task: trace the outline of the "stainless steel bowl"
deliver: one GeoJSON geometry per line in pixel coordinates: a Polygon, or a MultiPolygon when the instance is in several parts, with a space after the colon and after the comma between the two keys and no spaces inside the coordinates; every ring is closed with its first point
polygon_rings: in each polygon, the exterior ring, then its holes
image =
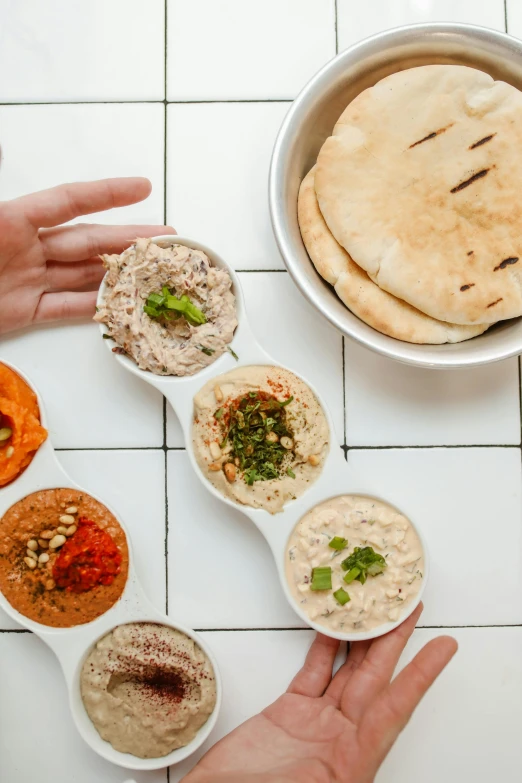
{"type": "Polygon", "coordinates": [[[344,306],[330,286],[316,272],[303,245],[297,219],[297,194],[302,179],[315,162],[320,148],[347,104],[362,91],[391,73],[426,64],[461,64],[478,68],[522,90],[522,41],[492,30],[475,26],[439,23],[401,27],[369,38],[347,49],[331,61],[305,86],[292,105],[280,129],[273,152],[269,183],[269,198],[272,223],[278,245],[289,272],[303,294],[339,330],[372,350],[406,363],[433,368],[451,368],[477,366],[522,353],[522,318],[514,319],[493,327],[483,335],[462,343],[438,346],[410,344],[381,334],[361,321],[344,306]]]}

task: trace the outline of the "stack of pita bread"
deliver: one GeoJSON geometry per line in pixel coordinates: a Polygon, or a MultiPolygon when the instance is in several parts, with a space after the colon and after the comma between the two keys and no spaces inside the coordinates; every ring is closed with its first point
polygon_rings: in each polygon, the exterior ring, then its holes
{"type": "Polygon", "coordinates": [[[334,287],[338,296],[356,316],[382,333],[407,342],[433,344],[460,342],[481,334],[495,322],[522,315],[522,92],[503,82],[496,82],[484,72],[463,66],[433,65],[409,69],[389,76],[359,95],[346,109],[320,151],[317,162],[301,184],[298,203],[299,224],[306,249],[319,274],[334,287]]]}

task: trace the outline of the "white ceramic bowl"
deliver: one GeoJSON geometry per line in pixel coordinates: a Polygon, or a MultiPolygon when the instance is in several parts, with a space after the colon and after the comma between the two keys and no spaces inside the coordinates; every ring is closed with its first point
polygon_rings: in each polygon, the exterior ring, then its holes
{"type": "Polygon", "coordinates": [[[289,272],[300,290],[319,312],[344,334],[376,352],[406,363],[431,368],[452,368],[482,365],[522,353],[522,318],[505,321],[482,335],[461,343],[434,346],[410,344],[384,335],[362,322],[345,307],[332,288],[318,274],[309,258],[301,238],[297,218],[297,198],[299,186],[304,176],[315,163],[319,150],[345,107],[362,91],[393,72],[421,65],[441,63],[461,64],[477,68],[522,89],[522,41],[489,29],[466,25],[436,23],[397,28],[367,39],[347,49],[332,60],[306,85],[294,102],[283,122],[274,147],[269,182],[269,198],[272,223],[278,245],[289,272]]]}

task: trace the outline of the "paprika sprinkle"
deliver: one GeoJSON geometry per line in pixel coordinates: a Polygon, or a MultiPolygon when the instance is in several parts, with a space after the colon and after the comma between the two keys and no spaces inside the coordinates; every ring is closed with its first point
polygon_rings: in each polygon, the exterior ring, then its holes
{"type": "Polygon", "coordinates": [[[121,570],[122,556],[111,536],[91,520],[80,517],[76,533],[65,542],[53,567],[53,577],[58,588],[64,588],[70,592],[81,593],[91,590],[100,585],[111,585],[121,570]]]}

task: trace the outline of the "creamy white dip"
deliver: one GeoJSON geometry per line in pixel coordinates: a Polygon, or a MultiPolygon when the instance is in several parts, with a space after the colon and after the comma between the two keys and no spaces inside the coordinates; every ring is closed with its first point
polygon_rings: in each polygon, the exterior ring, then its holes
{"type": "Polygon", "coordinates": [[[424,564],[421,542],[408,519],[391,506],[372,498],[345,494],[322,503],[306,514],[295,527],[288,543],[286,555],[286,575],[292,595],[309,618],[326,628],[346,633],[365,632],[387,623],[397,621],[418,592],[423,578],[424,564]],[[364,585],[356,580],[347,585],[344,579],[346,572],[340,565],[357,547],[372,547],[375,552],[384,557],[387,565],[378,576],[368,576],[364,585]],[[332,589],[311,591],[312,568],[330,566],[332,570],[332,589]],[[346,539],[348,543],[343,550],[333,550],[328,543],[335,537],[346,539]],[[349,594],[350,600],[342,606],[333,595],[341,587],[349,594]]]}
{"type": "Polygon", "coordinates": [[[312,391],[302,380],[286,369],[273,366],[245,366],[214,378],[204,386],[194,399],[193,447],[198,464],[209,481],[224,495],[242,504],[265,509],[272,513],[280,511],[286,502],[301,495],[320,474],[329,447],[329,428],[322,407],[312,391]],[[292,446],[288,450],[277,476],[268,480],[255,480],[250,486],[227,437],[229,411],[236,401],[247,396],[254,403],[256,392],[260,392],[283,403],[286,423],[291,433],[292,446]],[[226,477],[230,475],[235,474],[232,480],[226,477]]]}
{"type": "Polygon", "coordinates": [[[111,743],[116,750],[143,758],[161,757],[191,742],[213,711],[216,703],[216,681],[210,661],[195,641],[178,630],[156,623],[130,623],[116,628],[97,642],[83,665],[80,679],[82,699],[89,717],[103,739],[111,743]]]}
{"type": "Polygon", "coordinates": [[[235,298],[231,290],[232,281],[227,271],[213,266],[204,252],[176,244],[164,249],[148,239],[141,238],[120,255],[103,255],[102,259],[108,271],[105,296],[94,319],[105,324],[117,347],[134,359],[140,368],[161,375],[191,375],[215,361],[227,348],[232,339],[237,324],[235,298]],[[164,285],[177,299],[185,295],[204,315],[207,322],[195,325],[182,316],[171,320],[151,318],[143,309],[151,293],[160,293],[164,285]]]}

